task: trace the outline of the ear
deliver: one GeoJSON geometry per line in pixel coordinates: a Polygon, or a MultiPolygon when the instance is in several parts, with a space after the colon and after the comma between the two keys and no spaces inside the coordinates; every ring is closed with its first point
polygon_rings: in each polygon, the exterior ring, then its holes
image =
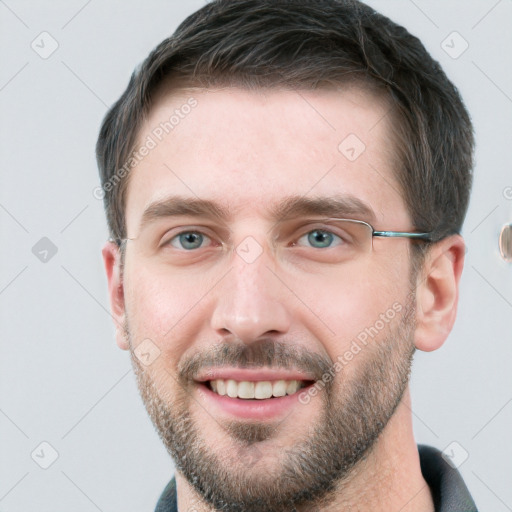
{"type": "Polygon", "coordinates": [[[108,282],[108,290],[112,315],[116,329],[116,339],[117,345],[124,350],[129,350],[129,344],[126,338],[124,330],[125,322],[125,313],[124,290],[121,273],[121,251],[116,243],[109,241],[103,246],[102,254],[108,282]]]}
{"type": "Polygon", "coordinates": [[[441,347],[451,330],[455,321],[457,309],[460,277],[463,269],[465,250],[465,243],[460,235],[452,235],[434,244],[427,255],[422,270],[418,272],[416,287],[416,302],[417,306],[416,315],[415,345],[417,349],[424,351],[432,351],[441,347]]]}

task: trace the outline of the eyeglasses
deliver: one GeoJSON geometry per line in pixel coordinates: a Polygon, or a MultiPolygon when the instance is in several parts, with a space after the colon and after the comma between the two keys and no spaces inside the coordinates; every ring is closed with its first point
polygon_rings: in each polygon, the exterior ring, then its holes
{"type": "MultiPolygon", "coordinates": [[[[273,236],[273,242],[276,247],[292,251],[299,257],[319,262],[332,263],[347,261],[372,252],[374,237],[385,238],[404,238],[426,242],[433,242],[433,232],[423,232],[385,231],[375,230],[371,224],[360,220],[331,218],[304,221],[296,220],[280,223],[273,236]]],[[[136,238],[110,240],[120,246],[126,241],[134,241],[145,255],[163,258],[172,263],[174,261],[182,265],[187,263],[187,258],[194,262],[199,261],[201,254],[211,255],[212,251],[220,251],[229,248],[230,244],[225,228],[221,231],[212,226],[189,226],[168,224],[160,227],[158,233],[144,234],[136,238]]],[[[237,252],[243,257],[241,252],[236,248],[237,252]]]]}

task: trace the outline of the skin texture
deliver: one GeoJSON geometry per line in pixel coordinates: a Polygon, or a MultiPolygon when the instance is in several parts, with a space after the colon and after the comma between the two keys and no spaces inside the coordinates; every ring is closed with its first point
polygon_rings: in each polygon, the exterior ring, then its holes
{"type": "Polygon", "coordinates": [[[177,465],[179,510],[241,510],[256,511],[303,510],[369,510],[433,511],[432,499],[421,474],[412,428],[408,379],[413,350],[436,350],[445,341],[455,319],[459,279],[464,259],[464,242],[456,235],[434,245],[418,275],[412,274],[410,241],[403,239],[374,239],[372,251],[336,265],[326,254],[336,255],[338,249],[321,250],[309,246],[273,211],[291,197],[327,200],[349,195],[372,208],[373,216],[344,215],[371,222],[376,230],[414,230],[393,173],[394,163],[386,104],[378,98],[355,88],[294,92],[282,90],[248,91],[236,89],[182,91],[159,95],[139,136],[140,143],[193,96],[198,105],[140,161],[129,177],[126,212],[128,238],[123,268],[118,247],[108,242],[103,251],[119,347],[130,350],[141,394],[153,422],[177,465]],[[344,363],[332,380],[306,403],[297,401],[272,418],[238,418],[222,409],[193,379],[218,366],[239,367],[241,363],[306,371],[317,380],[342,357],[344,363]],[[193,214],[153,219],[141,229],[141,220],[149,205],[172,197],[209,200],[227,211],[224,220],[193,214]],[[193,253],[173,245],[158,246],[176,234],[175,226],[192,227],[209,235],[204,246],[193,253]],[[352,162],[338,149],[341,142],[353,133],[366,145],[360,156],[352,162]],[[373,336],[349,361],[345,355],[359,335],[374,326],[373,336]],[[138,347],[150,346],[157,357],[150,365],[142,364],[136,354],[138,347]],[[378,322],[393,309],[393,319],[378,322]]]}

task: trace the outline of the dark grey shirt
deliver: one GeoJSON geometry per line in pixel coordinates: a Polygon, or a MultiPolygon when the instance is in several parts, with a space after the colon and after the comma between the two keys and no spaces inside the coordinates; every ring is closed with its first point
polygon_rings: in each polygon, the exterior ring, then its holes
{"type": "MultiPolygon", "coordinates": [[[[458,471],[450,466],[442,457],[440,451],[432,447],[424,445],[418,445],[421,469],[424,478],[430,487],[435,507],[435,512],[478,512],[475,504],[458,471]]],[[[162,494],[158,502],[155,512],[178,512],[177,506],[176,485],[174,477],[169,483],[162,494]]]]}

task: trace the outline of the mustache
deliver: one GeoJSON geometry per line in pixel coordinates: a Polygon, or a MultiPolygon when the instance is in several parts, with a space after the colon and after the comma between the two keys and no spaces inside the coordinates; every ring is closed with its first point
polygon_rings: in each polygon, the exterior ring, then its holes
{"type": "Polygon", "coordinates": [[[219,343],[204,351],[194,354],[179,364],[178,369],[178,377],[184,381],[196,380],[200,373],[209,370],[226,366],[243,369],[264,367],[274,369],[300,370],[312,375],[315,380],[320,380],[325,373],[334,365],[333,361],[326,355],[322,355],[310,351],[304,347],[285,342],[265,339],[251,344],[247,344],[240,341],[219,343]]]}

